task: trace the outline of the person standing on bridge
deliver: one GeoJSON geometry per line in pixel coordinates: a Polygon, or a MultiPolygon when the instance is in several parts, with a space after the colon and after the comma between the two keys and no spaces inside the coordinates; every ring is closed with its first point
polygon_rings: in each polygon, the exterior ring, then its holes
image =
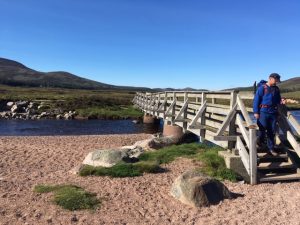
{"type": "Polygon", "coordinates": [[[267,131],[267,144],[269,152],[267,152],[275,157],[278,153],[274,151],[275,143],[276,124],[278,115],[278,105],[282,103],[281,94],[280,96],[280,91],[277,85],[280,81],[280,75],[276,73],[271,73],[269,77],[268,81],[262,81],[258,84],[258,88],[255,94],[253,103],[253,107],[254,115],[257,120],[257,124],[259,129],[258,145],[262,145],[265,141],[265,135],[267,131]]]}

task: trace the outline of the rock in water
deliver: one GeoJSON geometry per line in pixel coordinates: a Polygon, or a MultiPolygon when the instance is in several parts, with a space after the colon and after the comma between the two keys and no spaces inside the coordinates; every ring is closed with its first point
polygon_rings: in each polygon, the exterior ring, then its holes
{"type": "Polygon", "coordinates": [[[224,184],[217,180],[209,177],[197,171],[192,170],[184,173],[177,178],[173,184],[171,191],[171,195],[183,203],[191,206],[196,207],[208,206],[212,204],[217,204],[221,201],[225,199],[230,199],[233,197],[231,193],[224,184]]]}
{"type": "Polygon", "coordinates": [[[124,161],[126,160],[128,156],[125,151],[123,151],[119,149],[115,150],[114,149],[111,149],[107,150],[96,150],[94,151],[89,153],[86,157],[83,162],[83,164],[94,166],[111,167],[122,161],[124,161]]]}

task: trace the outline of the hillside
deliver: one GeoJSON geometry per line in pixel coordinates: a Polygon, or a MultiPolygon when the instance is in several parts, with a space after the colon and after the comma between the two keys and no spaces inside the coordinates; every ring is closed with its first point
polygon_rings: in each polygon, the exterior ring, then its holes
{"type": "MultiPolygon", "coordinates": [[[[286,80],[283,81],[278,85],[282,93],[287,92],[289,92],[300,91],[300,77],[296,77],[286,80]]],[[[228,90],[232,90],[249,91],[253,91],[254,89],[253,84],[252,86],[246,87],[240,87],[229,89],[225,89],[228,90]]]]}
{"type": "Polygon", "coordinates": [[[148,90],[148,88],[138,87],[134,87],[116,86],[86,79],[70,73],[62,71],[48,72],[42,72],[31,69],[20,63],[15,61],[3,58],[0,58],[0,84],[3,84],[11,86],[32,87],[49,87],[60,88],[83,89],[96,89],[106,90],[110,89],[127,90],[148,90]]]}

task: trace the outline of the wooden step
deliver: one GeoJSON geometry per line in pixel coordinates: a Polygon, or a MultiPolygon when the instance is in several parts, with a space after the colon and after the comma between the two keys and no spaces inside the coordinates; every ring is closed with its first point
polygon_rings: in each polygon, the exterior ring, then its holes
{"type": "Polygon", "coordinates": [[[264,182],[279,181],[287,181],[300,180],[300,174],[298,173],[282,173],[280,174],[271,173],[262,175],[261,176],[259,180],[260,182],[264,182]]]}
{"type": "Polygon", "coordinates": [[[264,152],[262,153],[257,153],[258,161],[261,162],[287,162],[288,160],[288,155],[286,154],[280,154],[276,156],[273,156],[268,154],[264,152]]]}
{"type": "Polygon", "coordinates": [[[259,163],[258,167],[257,165],[258,170],[270,170],[287,169],[295,169],[295,167],[292,163],[288,162],[261,162],[263,163],[259,163]]]}

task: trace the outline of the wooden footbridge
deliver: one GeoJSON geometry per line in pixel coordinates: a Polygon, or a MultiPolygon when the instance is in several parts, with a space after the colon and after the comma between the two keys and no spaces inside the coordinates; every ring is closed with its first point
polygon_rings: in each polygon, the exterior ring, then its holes
{"type": "Polygon", "coordinates": [[[177,91],[175,92],[143,93],[138,92],[134,98],[133,103],[147,114],[164,119],[164,123],[181,126],[184,131],[189,131],[199,136],[201,141],[206,140],[210,141],[222,147],[230,150],[232,155],[239,155],[246,171],[250,178],[250,183],[255,184],[259,182],[294,180],[300,180],[299,158],[300,154],[300,146],[296,136],[300,134],[300,125],[290,112],[286,110],[284,106],[280,108],[278,131],[278,135],[276,135],[276,141],[279,145],[280,154],[277,156],[268,155],[265,149],[259,149],[256,142],[257,138],[257,128],[256,124],[251,118],[252,107],[246,107],[252,105],[253,93],[231,91],[213,92],[201,92],[195,91],[187,92],[177,91]]]}

